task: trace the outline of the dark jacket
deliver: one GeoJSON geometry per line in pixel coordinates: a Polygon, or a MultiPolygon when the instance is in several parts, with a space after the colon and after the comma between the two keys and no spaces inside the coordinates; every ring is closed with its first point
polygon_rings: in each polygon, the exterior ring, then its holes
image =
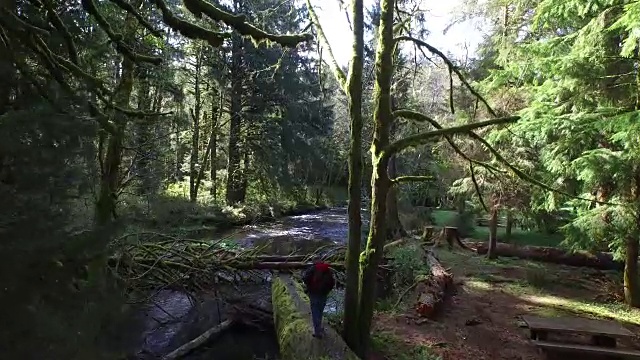
{"type": "Polygon", "coordinates": [[[302,279],[306,287],[307,292],[311,295],[318,295],[327,296],[334,287],[335,285],[335,280],[332,271],[327,264],[323,262],[319,262],[306,269],[303,274],[302,279]]]}

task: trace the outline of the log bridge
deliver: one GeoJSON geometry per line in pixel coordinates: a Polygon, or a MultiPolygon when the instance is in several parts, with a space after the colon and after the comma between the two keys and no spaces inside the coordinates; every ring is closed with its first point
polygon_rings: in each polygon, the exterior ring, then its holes
{"type": "Polygon", "coordinates": [[[312,334],[311,313],[307,297],[304,293],[299,283],[295,281],[291,275],[285,274],[276,274],[272,282],[272,298],[274,323],[280,349],[281,359],[286,360],[356,360],[360,359],[350,349],[339,334],[328,325],[324,323],[325,335],[322,339],[313,338],[312,334]]]}

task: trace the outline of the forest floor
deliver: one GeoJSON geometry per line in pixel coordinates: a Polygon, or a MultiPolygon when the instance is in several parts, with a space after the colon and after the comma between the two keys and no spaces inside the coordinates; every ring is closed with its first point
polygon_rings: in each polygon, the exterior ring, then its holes
{"type": "MultiPolygon", "coordinates": [[[[467,252],[440,250],[438,255],[442,263],[453,271],[456,283],[456,290],[437,319],[418,325],[412,309],[392,309],[378,312],[376,316],[375,340],[388,359],[413,360],[516,359],[546,359],[531,343],[527,329],[521,327],[520,316],[527,314],[546,316],[572,315],[593,318],[604,318],[618,321],[640,336],[640,310],[627,308],[621,301],[622,287],[620,273],[532,262],[506,258],[491,260],[467,252]]],[[[620,346],[634,347],[631,342],[620,341],[620,346]]]]}

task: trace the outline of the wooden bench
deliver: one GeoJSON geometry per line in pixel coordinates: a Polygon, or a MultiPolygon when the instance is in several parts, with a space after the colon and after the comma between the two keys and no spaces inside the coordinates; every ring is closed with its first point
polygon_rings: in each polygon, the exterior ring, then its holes
{"type": "Polygon", "coordinates": [[[629,358],[640,359],[640,351],[615,349],[616,345],[616,338],[635,338],[633,333],[615,321],[596,320],[572,317],[563,317],[549,318],[530,316],[523,316],[522,318],[530,330],[531,338],[537,346],[546,350],[551,350],[567,352],[577,352],[598,355],[608,355],[629,358]],[[591,335],[591,345],[583,345],[553,342],[547,341],[547,337],[548,333],[565,333],[591,335]]]}
{"type": "Polygon", "coordinates": [[[640,359],[640,351],[626,349],[606,348],[597,346],[574,344],[569,344],[544,341],[534,341],[534,344],[542,349],[560,352],[579,353],[595,355],[612,356],[620,357],[626,359],[640,359]]]}

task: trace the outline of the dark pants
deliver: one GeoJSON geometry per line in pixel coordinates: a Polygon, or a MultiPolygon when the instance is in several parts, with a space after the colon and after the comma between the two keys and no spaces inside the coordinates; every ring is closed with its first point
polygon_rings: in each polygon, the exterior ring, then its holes
{"type": "Polygon", "coordinates": [[[309,294],[310,306],[311,310],[312,320],[314,330],[314,334],[318,335],[322,333],[322,318],[324,310],[327,300],[327,295],[309,294]]]}

